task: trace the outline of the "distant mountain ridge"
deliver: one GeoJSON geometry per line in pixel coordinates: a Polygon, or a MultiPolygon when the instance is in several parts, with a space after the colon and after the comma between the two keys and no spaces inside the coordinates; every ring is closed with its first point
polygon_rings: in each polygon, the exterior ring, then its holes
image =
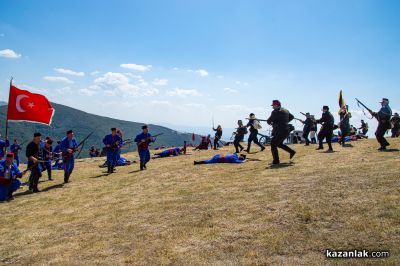
{"type": "MultiPolygon", "coordinates": [[[[94,145],[99,148],[103,147],[102,141],[105,135],[110,133],[110,127],[116,127],[122,130],[124,139],[134,138],[141,130],[142,123],[120,120],[88,113],[60,104],[52,103],[55,113],[50,127],[45,125],[25,122],[9,122],[9,139],[11,144],[13,139],[17,138],[19,143],[26,142],[31,140],[34,132],[40,132],[43,137],[50,136],[55,141],[62,139],[65,135],[68,129],[73,129],[77,140],[79,142],[90,133],[94,131],[93,135],[88,139],[82,152],[80,157],[87,157],[90,146],[94,145]]],[[[184,141],[191,142],[192,134],[188,133],[182,133],[166,127],[149,124],[150,133],[154,134],[163,133],[163,135],[158,137],[153,147],[162,146],[182,146],[184,141]]],[[[0,118],[3,123],[0,131],[3,138],[5,135],[5,122],[7,110],[7,104],[0,107],[0,118]]],[[[25,154],[25,148],[24,146],[21,155],[25,154]]],[[[133,144],[131,150],[137,147],[133,144]]],[[[197,141],[200,136],[196,136],[197,141]]]]}

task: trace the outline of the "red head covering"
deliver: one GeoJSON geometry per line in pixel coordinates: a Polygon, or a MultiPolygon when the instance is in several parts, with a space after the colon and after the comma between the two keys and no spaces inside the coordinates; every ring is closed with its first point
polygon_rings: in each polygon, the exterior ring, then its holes
{"type": "Polygon", "coordinates": [[[273,100],[272,105],[272,106],[277,105],[277,106],[281,106],[281,104],[279,100],[273,100]]]}

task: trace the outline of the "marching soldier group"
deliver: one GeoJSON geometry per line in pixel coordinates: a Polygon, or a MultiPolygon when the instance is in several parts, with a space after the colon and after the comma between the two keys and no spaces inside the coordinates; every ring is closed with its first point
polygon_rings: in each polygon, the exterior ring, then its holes
{"type": "MultiPolygon", "coordinates": [[[[304,114],[306,118],[304,121],[296,118],[287,110],[282,107],[279,100],[274,100],[272,104],[273,111],[267,120],[257,119],[253,113],[249,114],[248,123],[245,127],[240,119],[238,122],[238,128],[233,134],[235,138],[233,143],[237,154],[242,152],[243,148],[240,143],[243,139],[245,134],[247,134],[247,127],[250,127],[250,135],[248,139],[248,146],[246,152],[250,152],[251,143],[253,142],[260,146],[262,152],[265,148],[259,142],[257,138],[258,130],[261,129],[260,121],[264,121],[272,126],[271,151],[273,159],[272,165],[276,165],[280,164],[278,147],[289,153],[291,160],[297,152],[284,144],[294,127],[288,123],[294,119],[301,121],[304,125],[303,130],[303,137],[307,147],[310,143],[309,136],[312,132],[311,143],[316,143],[315,136],[317,129],[317,124],[322,124],[317,136],[318,138],[318,146],[317,150],[324,150],[324,139],[328,146],[327,152],[333,152],[332,141],[333,131],[338,128],[340,129],[339,145],[345,146],[346,137],[357,133],[352,131],[356,130],[350,123],[351,114],[348,109],[347,105],[340,108],[339,113],[340,120],[338,126],[336,126],[334,117],[330,111],[328,106],[323,106],[322,111],[322,115],[320,119],[316,119],[309,113],[304,114]]],[[[379,151],[384,151],[390,145],[384,136],[390,128],[392,132],[392,137],[399,137],[400,133],[400,117],[398,113],[393,114],[389,106],[389,99],[383,98],[381,102],[381,108],[379,112],[373,112],[369,110],[372,116],[378,120],[378,127],[375,133],[376,138],[380,145],[379,151]]],[[[360,129],[364,137],[368,133],[368,124],[362,120],[360,129]]],[[[196,161],[195,164],[200,164],[196,161]]]]}
{"type": "MultiPolygon", "coordinates": [[[[29,182],[29,190],[34,193],[40,191],[38,187],[39,180],[42,175],[42,171],[47,170],[49,180],[52,180],[51,171],[51,163],[55,158],[58,162],[61,156],[64,173],[64,183],[68,183],[74,168],[75,160],[75,154],[79,149],[82,143],[78,144],[72,130],[68,130],[65,137],[58,144],[56,148],[52,150],[52,140],[48,138],[42,142],[40,133],[34,133],[33,140],[26,146],[26,156],[28,160],[27,170],[20,172],[19,167],[19,152],[21,148],[16,139],[10,148],[11,152],[6,154],[6,159],[2,159],[5,155],[4,148],[9,146],[8,140],[0,140],[0,201],[13,199],[13,193],[19,188],[21,183],[17,178],[21,178],[26,172],[30,171],[29,182]]],[[[246,161],[246,156],[242,154],[238,155],[245,148],[240,144],[247,132],[247,128],[251,128],[246,151],[249,153],[252,142],[258,145],[262,151],[266,148],[258,142],[258,131],[261,127],[260,121],[264,121],[273,127],[271,141],[272,165],[280,165],[278,148],[288,152],[291,160],[297,152],[283,143],[294,128],[290,123],[295,117],[286,109],[282,107],[280,100],[273,100],[272,105],[273,110],[268,120],[259,120],[252,112],[249,117],[249,121],[246,126],[239,119],[234,142],[236,153],[225,155],[218,154],[208,161],[195,161],[195,164],[222,163],[241,163],[246,161]]],[[[303,121],[299,119],[304,125],[303,136],[306,146],[310,145],[309,134],[317,131],[316,124],[322,124],[318,136],[318,150],[322,150],[324,138],[328,146],[328,152],[332,152],[332,138],[335,127],[335,120],[328,106],[323,106],[321,119],[316,119],[308,113],[304,114],[307,118],[303,121]]],[[[380,146],[379,150],[384,150],[390,145],[384,136],[388,130],[392,128],[392,137],[399,137],[400,117],[396,112],[393,116],[387,98],[383,98],[379,112],[373,112],[369,110],[372,116],[378,120],[378,127],[375,134],[380,146]]],[[[111,134],[106,135],[103,140],[107,153],[107,174],[113,173],[120,157],[120,151],[124,143],[121,132],[115,128],[111,128],[111,134]]],[[[134,140],[137,144],[140,161],[140,171],[147,170],[147,164],[150,160],[150,144],[155,141],[157,136],[153,136],[149,133],[148,126],[144,125],[141,133],[136,136],[134,140]]],[[[340,145],[344,145],[345,139],[350,133],[350,114],[347,105],[339,110],[340,121],[339,126],[341,133],[340,145]]],[[[157,154],[157,157],[175,156],[186,152],[186,144],[184,150],[178,149],[170,149],[166,152],[157,154]]],[[[214,143],[214,149],[218,148],[218,142],[222,136],[222,129],[219,125],[215,130],[216,136],[214,143]]],[[[360,129],[364,135],[368,130],[368,125],[362,119],[360,129]]]]}

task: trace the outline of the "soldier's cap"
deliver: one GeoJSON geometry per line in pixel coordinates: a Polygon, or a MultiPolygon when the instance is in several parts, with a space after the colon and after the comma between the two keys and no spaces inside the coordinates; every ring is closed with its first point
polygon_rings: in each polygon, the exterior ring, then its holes
{"type": "Polygon", "coordinates": [[[389,99],[385,98],[382,98],[382,101],[379,103],[388,102],[389,102],[389,99]]]}
{"type": "Polygon", "coordinates": [[[111,131],[116,131],[116,128],[114,126],[112,129],[111,127],[111,131]]]}
{"type": "Polygon", "coordinates": [[[35,134],[34,132],[34,137],[41,137],[41,133],[37,132],[35,134]]]}
{"type": "Polygon", "coordinates": [[[149,127],[147,125],[143,125],[142,128],[143,129],[141,130],[146,129],[149,127]]]}
{"type": "Polygon", "coordinates": [[[323,106],[323,109],[329,110],[329,106],[323,106]]]}
{"type": "Polygon", "coordinates": [[[250,113],[249,116],[250,118],[255,117],[255,114],[254,113],[250,113]]]}
{"type": "Polygon", "coordinates": [[[276,106],[281,106],[281,102],[278,100],[274,100],[273,99],[272,104],[271,106],[278,105],[276,106]]]}
{"type": "Polygon", "coordinates": [[[310,115],[309,111],[308,113],[307,111],[306,115],[310,115]]]}
{"type": "Polygon", "coordinates": [[[6,156],[8,158],[13,158],[14,157],[14,153],[10,152],[8,152],[6,156]]]}
{"type": "Polygon", "coordinates": [[[394,114],[395,117],[399,117],[399,115],[397,112],[395,113],[394,114]]]}
{"type": "Polygon", "coordinates": [[[73,132],[73,130],[69,130],[65,133],[68,134],[72,134],[73,132]]]}

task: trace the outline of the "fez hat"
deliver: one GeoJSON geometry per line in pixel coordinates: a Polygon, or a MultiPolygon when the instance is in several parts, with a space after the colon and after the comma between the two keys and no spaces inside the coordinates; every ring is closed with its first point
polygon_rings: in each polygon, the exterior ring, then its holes
{"type": "Polygon", "coordinates": [[[382,98],[382,101],[379,103],[388,102],[389,104],[389,99],[387,98],[382,98]]]}
{"type": "Polygon", "coordinates": [[[14,157],[14,153],[10,152],[8,153],[7,153],[6,157],[8,158],[12,157],[10,158],[14,157]]]}
{"type": "Polygon", "coordinates": [[[274,100],[273,99],[272,104],[271,106],[278,105],[276,106],[281,106],[281,102],[278,100],[274,100]]]}

